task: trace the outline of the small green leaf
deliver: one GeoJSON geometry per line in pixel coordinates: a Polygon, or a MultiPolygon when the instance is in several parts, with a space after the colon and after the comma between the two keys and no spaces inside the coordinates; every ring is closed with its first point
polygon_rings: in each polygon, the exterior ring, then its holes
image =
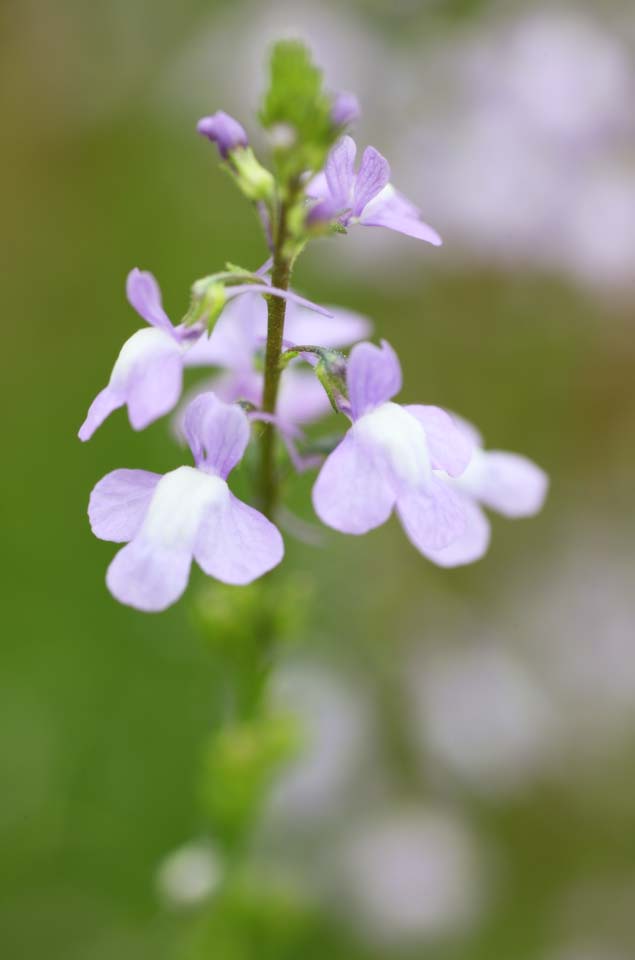
{"type": "Polygon", "coordinates": [[[310,53],[300,41],[280,41],[273,48],[270,64],[270,87],[266,94],[260,116],[263,126],[274,134],[274,157],[282,180],[290,180],[307,170],[317,171],[323,166],[328,150],[336,138],[338,131],[331,119],[331,97],[324,91],[322,72],[312,61],[310,53]]]}

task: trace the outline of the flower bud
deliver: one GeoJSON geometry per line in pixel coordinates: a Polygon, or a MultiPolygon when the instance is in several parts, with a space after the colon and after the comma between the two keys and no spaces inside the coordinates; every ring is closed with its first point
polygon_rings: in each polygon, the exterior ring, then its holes
{"type": "Polygon", "coordinates": [[[197,131],[211,141],[217,144],[221,156],[226,159],[229,153],[237,148],[246,148],[249,142],[247,134],[241,124],[234,118],[222,111],[218,111],[214,114],[203,118],[197,123],[197,131]]]}
{"type": "Polygon", "coordinates": [[[361,112],[358,100],[354,94],[345,92],[341,92],[335,96],[331,110],[331,120],[335,126],[342,127],[355,122],[359,117],[361,112]]]}
{"type": "Polygon", "coordinates": [[[225,285],[215,279],[213,275],[195,281],[191,289],[191,303],[190,308],[184,320],[185,324],[189,326],[198,323],[203,323],[210,333],[227,301],[227,296],[225,285]]]}

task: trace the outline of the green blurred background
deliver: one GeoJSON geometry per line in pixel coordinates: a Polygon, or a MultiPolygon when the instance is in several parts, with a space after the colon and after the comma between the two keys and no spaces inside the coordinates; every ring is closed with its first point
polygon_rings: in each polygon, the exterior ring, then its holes
{"type": "MultiPolygon", "coordinates": [[[[210,148],[193,131],[199,115],[224,107],[255,128],[246,111],[264,82],[265,45],[280,32],[303,36],[313,45],[332,89],[355,89],[363,103],[360,133],[391,158],[396,178],[447,240],[440,252],[395,236],[351,236],[316,245],[299,264],[295,286],[312,298],[365,312],[402,355],[407,400],[440,403],[477,422],[492,447],[522,451],[549,471],[553,486],[544,513],[534,521],[493,521],[492,547],[479,565],[442,572],[418,557],[394,522],[363,540],[329,535],[326,549],[287,540],[287,565],[315,578],[315,611],[291,658],[291,679],[316,683],[315,742],[323,750],[292,816],[271,811],[260,844],[315,885],[320,909],[341,936],[342,956],[453,958],[453,960],[603,960],[635,957],[635,602],[633,598],[635,135],[632,127],[633,59],[629,39],[635,32],[630,8],[599,2],[558,7],[468,0],[290,4],[62,0],[6,2],[0,12],[5,442],[2,652],[0,673],[0,953],[9,960],[174,957],[189,915],[166,908],[156,886],[156,871],[166,854],[201,834],[202,816],[195,789],[201,754],[215,712],[213,667],[192,623],[188,598],[160,617],[123,609],[106,592],[103,576],[113,548],[92,538],[86,518],[88,491],[103,474],[121,465],[165,472],[182,462],[163,421],[133,435],[122,413],[113,416],[86,447],[75,438],[95,391],[105,382],[119,346],[137,328],[123,289],[131,266],[151,269],[160,280],[169,314],[184,312],[190,282],[230,260],[256,268],[267,255],[251,213],[219,170],[210,148]],[[414,816],[431,891],[448,890],[436,913],[399,910],[421,880],[417,865],[390,888],[400,902],[381,911],[354,870],[370,878],[385,868],[390,854],[353,852],[339,864],[362,822],[407,828],[414,816]],[[364,750],[351,733],[351,705],[364,702],[355,718],[364,750]],[[470,870],[457,866],[456,845],[470,855],[470,870]],[[319,798],[305,824],[306,791],[319,798]]],[[[289,494],[292,508],[310,521],[309,477],[289,494]]]]}

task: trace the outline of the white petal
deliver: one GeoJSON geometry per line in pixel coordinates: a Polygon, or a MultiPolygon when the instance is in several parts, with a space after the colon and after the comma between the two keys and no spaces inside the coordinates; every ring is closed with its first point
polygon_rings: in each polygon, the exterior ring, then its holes
{"type": "Polygon", "coordinates": [[[227,484],[221,479],[190,467],[185,466],[165,475],[158,483],[141,527],[136,537],[116,555],[108,570],[107,583],[114,596],[121,602],[145,611],[159,611],[174,603],[182,594],[187,584],[194,546],[204,514],[211,504],[229,496],[227,484]]]}
{"type": "Polygon", "coordinates": [[[389,477],[396,495],[409,490],[425,487],[431,480],[431,468],[424,430],[418,420],[412,416],[400,405],[388,401],[357,420],[351,429],[356,434],[358,441],[375,451],[375,459],[389,477]]]}
{"type": "Polygon", "coordinates": [[[533,515],[541,509],[548,489],[548,478],[545,472],[528,458],[518,454],[501,451],[488,451],[476,450],[466,471],[456,481],[458,486],[475,497],[486,506],[504,515],[512,518],[533,515]]]}

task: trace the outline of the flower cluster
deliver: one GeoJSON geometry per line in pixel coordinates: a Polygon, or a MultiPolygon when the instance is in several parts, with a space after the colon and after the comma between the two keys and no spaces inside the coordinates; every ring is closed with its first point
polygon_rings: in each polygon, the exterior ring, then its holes
{"type": "Polygon", "coordinates": [[[254,273],[232,265],[193,283],[189,308],[181,324],[173,325],[163,309],[159,286],[151,273],[133,269],[127,279],[128,302],[149,326],[132,334],[120,351],[107,386],[94,398],[78,436],[87,441],[113,410],[126,405],[131,425],[137,431],[174,410],[173,432],[189,446],[195,466],[182,465],[162,476],[142,470],[116,469],[97,483],[90,497],[89,518],[96,537],[123,544],[106,573],[108,588],[119,601],[145,611],[161,611],[178,599],[186,588],[193,558],[206,574],[228,584],[247,584],[281,563],[284,550],[271,491],[277,484],[281,458],[270,455],[276,434],[283,440],[292,468],[319,467],[312,494],[315,512],[324,524],[343,533],[361,535],[385,523],[394,511],[415,549],[444,568],[472,562],[486,552],[491,531],[483,506],[517,518],[540,510],[548,484],[542,469],[518,454],[484,451],[475,428],[438,406],[394,403],[403,383],[399,361],[390,344],[369,342],[370,320],[345,308],[318,306],[288,288],[293,262],[314,235],[344,233],[352,224],[383,227],[440,246],[440,235],[420,219],[418,210],[391,185],[389,164],[374,147],[367,147],[355,174],[356,145],[343,130],[359,113],[355,97],[343,93],[331,100],[316,95],[313,139],[294,100],[286,102],[274,85],[266,101],[262,122],[272,130],[275,173],[259,164],[242,124],[221,111],[198,122],[198,131],[217,145],[221,160],[262,221],[272,257],[254,273]],[[229,489],[228,476],[244,457],[252,437],[262,442],[260,510],[238,499],[229,489]],[[308,442],[301,428],[329,414],[332,407],[351,423],[339,442],[326,453],[308,442]],[[207,367],[212,371],[182,401],[184,369],[207,367]],[[284,122],[291,130],[281,139],[279,128],[284,122]],[[352,346],[348,358],[340,350],[352,346]]]}

